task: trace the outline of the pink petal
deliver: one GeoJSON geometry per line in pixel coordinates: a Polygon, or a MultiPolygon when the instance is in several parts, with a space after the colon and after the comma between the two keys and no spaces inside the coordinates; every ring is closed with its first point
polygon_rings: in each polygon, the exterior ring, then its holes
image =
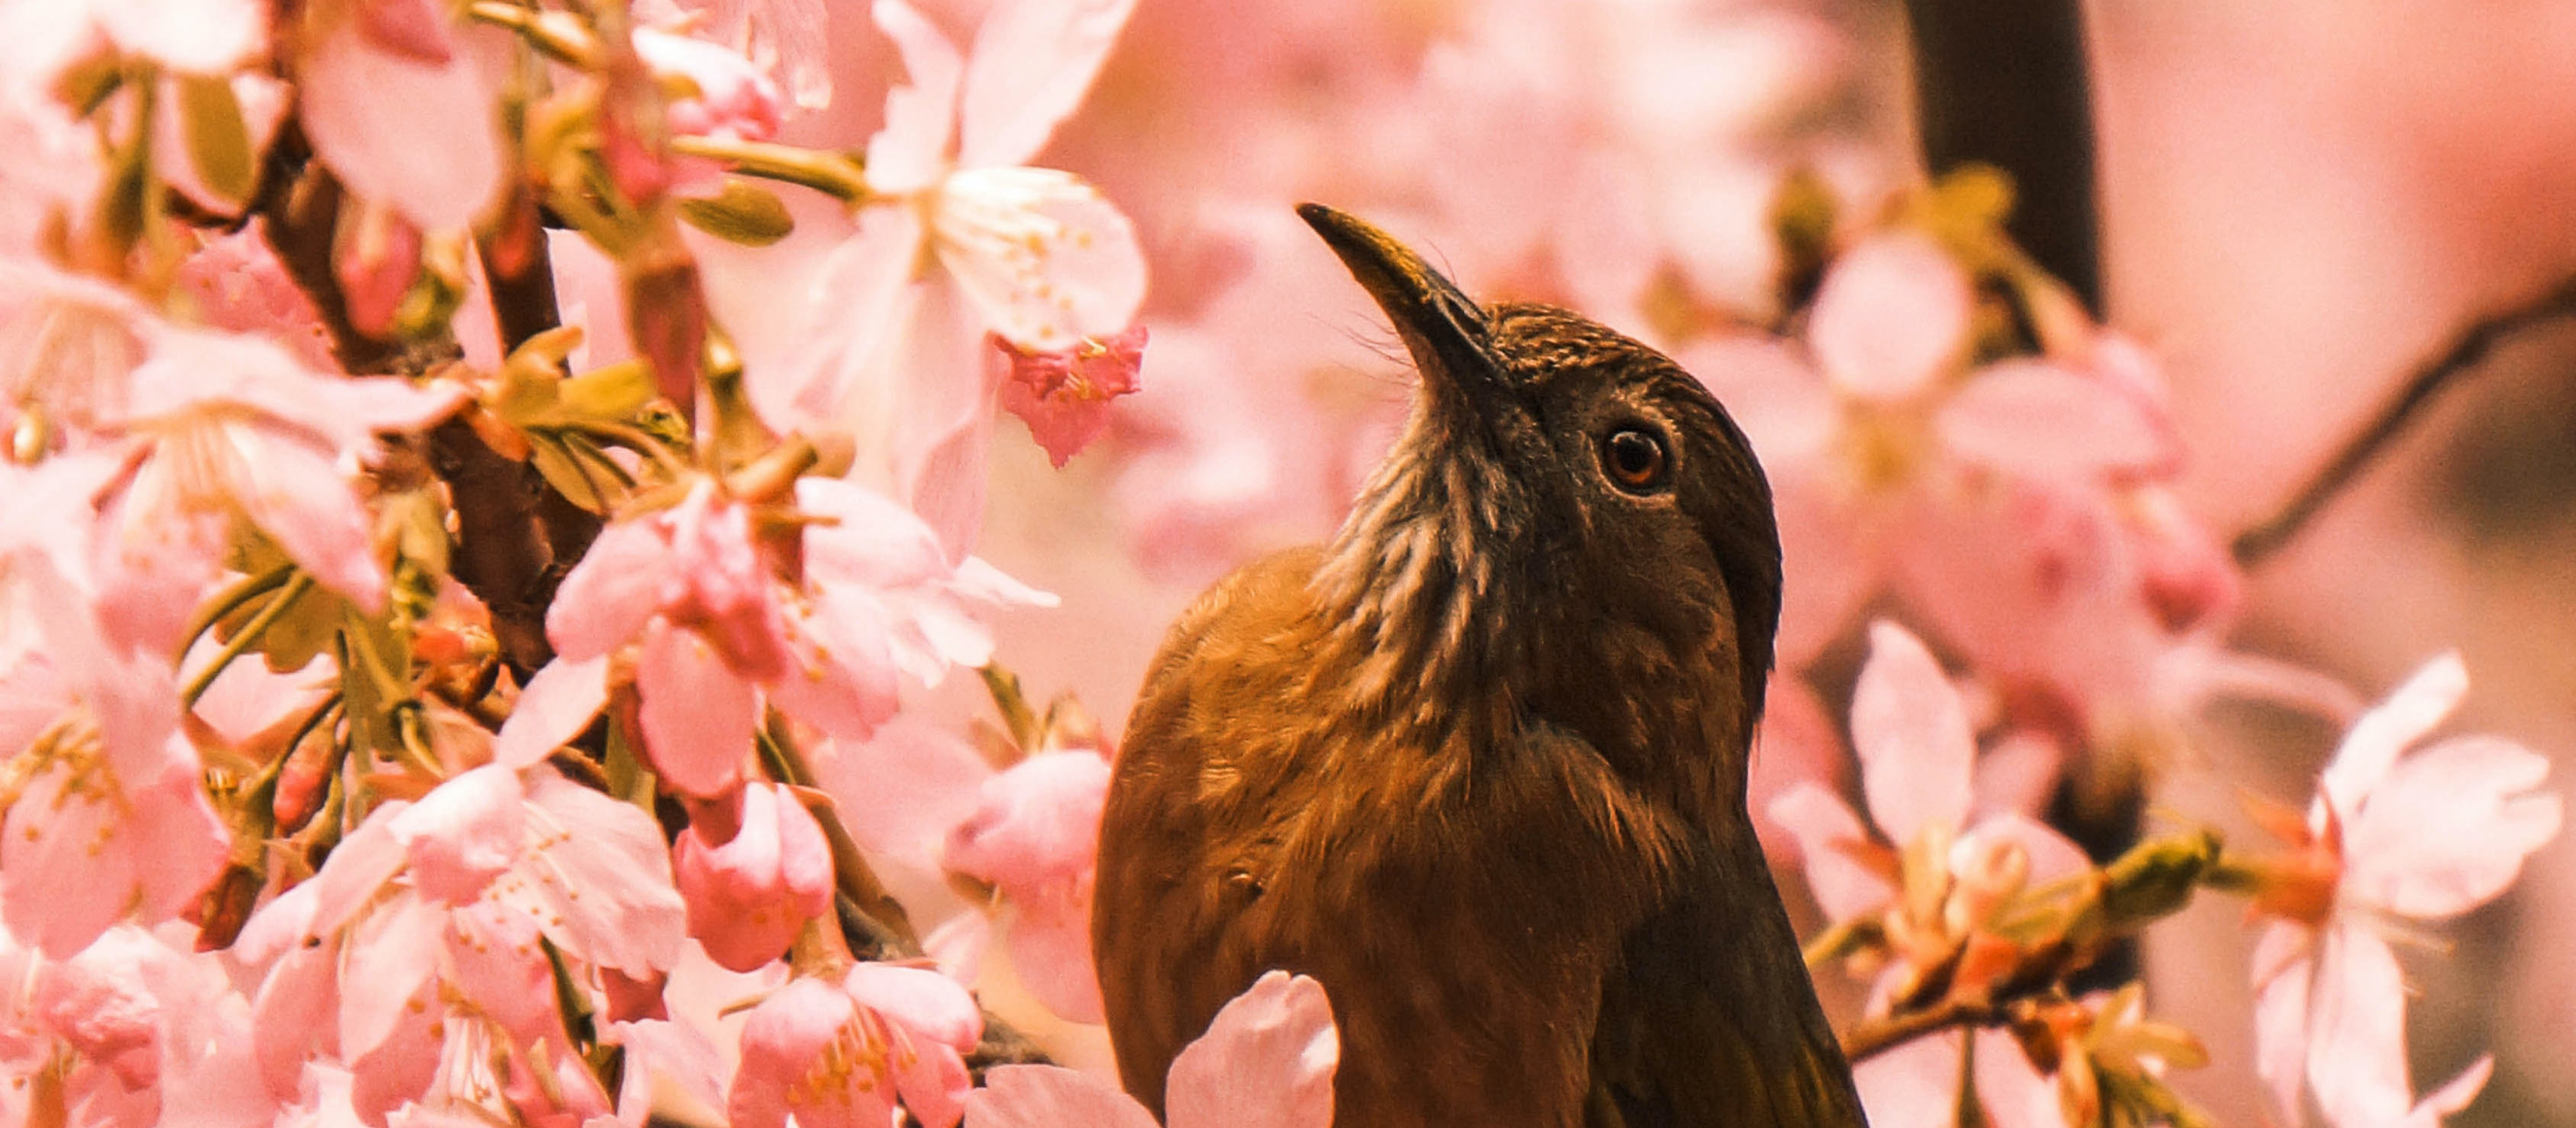
{"type": "Polygon", "coordinates": [[[233,839],[231,831],[210,804],[194,770],[182,770],[146,786],[129,789],[130,808],[127,819],[137,878],[135,910],[141,923],[154,924],[176,918],[194,906],[227,864],[233,839]]]}
{"type": "Polygon", "coordinates": [[[445,941],[447,911],[444,907],[417,897],[397,896],[360,920],[342,947],[343,966],[338,1013],[340,1048],[349,1060],[364,1056],[391,1038],[414,1004],[431,986],[445,941]]]}
{"type": "Polygon", "coordinates": [[[2381,781],[2345,830],[2344,896],[2415,918],[2448,918],[2493,899],[2517,878],[2525,858],[2556,836],[2562,821],[2562,800],[2557,794],[2534,792],[2548,774],[2549,760],[2509,741],[2488,737],[2468,737],[2446,741],[2401,760],[2381,781]]]}
{"type": "Polygon", "coordinates": [[[866,741],[835,741],[833,753],[816,764],[821,783],[836,799],[859,845],[870,852],[925,864],[935,857],[950,829],[971,816],[981,802],[981,784],[993,771],[971,745],[945,726],[909,713],[897,715],[866,741]]]}
{"type": "Polygon", "coordinates": [[[1131,325],[1143,296],[1147,270],[1129,218],[1091,186],[1067,173],[1031,168],[973,168],[950,175],[942,187],[942,203],[934,214],[935,240],[941,262],[973,302],[989,328],[1025,351],[1052,351],[1075,347],[1085,338],[1108,338],[1131,325]]]}
{"type": "Polygon", "coordinates": [[[223,428],[240,459],[235,464],[241,477],[230,485],[249,517],[321,585],[343,595],[371,615],[382,611],[389,583],[374,546],[374,520],[350,482],[327,455],[278,433],[245,424],[223,428]]]}
{"type": "Polygon", "coordinates": [[[388,829],[406,852],[413,882],[426,897],[458,906],[480,897],[493,880],[516,864],[524,845],[522,789],[517,771],[496,763],[472,770],[446,781],[392,819],[388,829]]]}
{"type": "Polygon", "coordinates": [[[1808,885],[1828,917],[1836,921],[1847,920],[1887,905],[1896,893],[1885,877],[1860,863],[1850,851],[1869,844],[1868,834],[1855,813],[1842,800],[1814,783],[1795,785],[1771,804],[1767,811],[1772,821],[1793,836],[1799,848],[1808,885]]]}
{"type": "Polygon", "coordinates": [[[983,1017],[972,996],[957,982],[934,970],[883,963],[860,963],[852,968],[842,983],[852,998],[930,1044],[965,1052],[973,1049],[983,1033],[983,1017]]]}
{"type": "Polygon", "coordinates": [[[653,518],[617,522],[604,529],[560,585],[547,616],[547,634],[563,659],[588,661],[635,640],[664,599],[665,589],[679,581],[667,531],[653,518]]]}
{"type": "Polygon", "coordinates": [[[2253,982],[2257,989],[2255,1017],[2256,1038],[2255,1065],[2258,1075],[2270,1090],[2283,1124],[2298,1123],[2309,1028],[2309,1003],[2314,964],[2309,946],[2315,935],[2304,927],[2280,921],[2267,925],[2257,944],[2253,982]]]}
{"type": "Polygon", "coordinates": [[[1058,124],[1078,107],[1135,6],[1135,0],[1003,0],[987,10],[967,64],[962,101],[960,163],[968,167],[1024,165],[1042,149],[1058,124]]]}
{"type": "Polygon", "coordinates": [[[668,853],[658,824],[646,811],[567,780],[548,768],[526,774],[527,817],[536,834],[528,846],[529,857],[499,893],[546,923],[548,935],[571,956],[642,980],[671,967],[679,958],[686,932],[686,906],[673,886],[668,853]]]}
{"type": "Polygon", "coordinates": [[[2054,1077],[2040,1073],[2013,1035],[2002,1031],[1980,1029],[1974,1035],[1973,1075],[1978,1099],[1985,1108],[1992,1128],[2066,1128],[2066,1120],[2054,1077]]]}
{"type": "Polygon", "coordinates": [[[1955,261],[1929,237],[1905,231],[1894,231],[1871,237],[1835,259],[1811,310],[1807,337],[1819,365],[1836,388],[1868,400],[1893,401],[1912,396],[1963,359],[1974,301],[1967,277],[1955,261]]]}
{"type": "Polygon", "coordinates": [[[899,701],[894,662],[888,647],[883,609],[875,602],[845,590],[824,589],[811,608],[794,608],[789,617],[791,668],[767,689],[769,700],[791,716],[836,738],[862,740],[897,712],[899,701]]]}
{"type": "Polygon", "coordinates": [[[1328,1128],[1332,1121],[1332,1084],[1341,1048],[1324,988],[1310,978],[1272,970],[1219,1011],[1206,1033],[1183,1049],[1174,1060],[1168,1077],[1166,1123],[1172,1128],[1328,1128]]]}
{"type": "Polygon", "coordinates": [[[1944,443],[1959,456],[2010,473],[2085,483],[2112,472],[2143,472],[2172,465],[2180,453],[2169,423],[2110,386],[2036,359],[2013,359],[1985,367],[1942,406],[1935,424],[1944,443]]]}
{"type": "Polygon", "coordinates": [[[1853,741],[1863,768],[1863,782],[1872,817],[1892,843],[1911,843],[1926,826],[1937,822],[1959,830],[1970,808],[1975,739],[1962,701],[1938,662],[1917,638],[1892,622],[1880,621],[1871,626],[1872,652],[1855,689],[1852,717],[1853,741]]]}
{"type": "Polygon", "coordinates": [[[1105,1023],[1105,1005],[1096,975],[1090,928],[1090,885],[1087,879],[1079,888],[1053,896],[1020,901],[1007,937],[1015,971],[1030,995],[1059,1017],[1075,1023],[1096,1024],[1105,1023]]]}
{"type": "Polygon", "coordinates": [[[72,785],[72,768],[58,764],[35,777],[9,808],[0,840],[0,919],[9,933],[56,959],[69,959],[121,918],[134,887],[131,852],[123,844],[128,833],[111,798],[72,785]]]}
{"type": "Polygon", "coordinates": [[[942,174],[955,120],[963,63],[954,44],[904,0],[877,0],[870,9],[875,23],[899,47],[908,82],[889,91],[884,126],[868,143],[866,161],[870,186],[887,194],[904,194],[927,188],[942,174]]]}
{"type": "Polygon", "coordinates": [[[1949,1031],[1910,1041],[1855,1065],[1854,1078],[1871,1128],[1955,1128],[1961,1069],[1962,1041],[1960,1034],[1949,1031]]]}
{"type": "Polygon", "coordinates": [[[603,654],[576,661],[560,656],[536,672],[519,695],[512,712],[497,735],[493,750],[495,764],[511,769],[524,768],[543,760],[587,728],[605,703],[608,658],[603,654]]]}
{"type": "Polygon", "coordinates": [[[330,853],[318,874],[296,890],[313,889],[309,918],[302,926],[305,936],[326,936],[340,930],[375,898],[407,863],[407,852],[391,831],[391,823],[410,804],[394,800],[378,807],[330,853]]]}
{"type": "Polygon", "coordinates": [[[378,46],[352,24],[345,23],[304,54],[300,76],[302,121],[317,153],[361,199],[389,202],[426,231],[446,231],[468,225],[492,198],[499,183],[502,164],[492,93],[468,56],[458,52],[441,65],[428,63],[378,46]]]}
{"type": "Polygon", "coordinates": [[[1108,428],[1112,399],[1137,391],[1137,374],[1142,360],[1147,331],[1140,325],[1104,341],[1088,341],[1069,350],[1046,353],[1026,353],[994,338],[1011,367],[1009,377],[1000,386],[1001,407],[1020,417],[1058,469],[1108,428]]]}
{"type": "Polygon", "coordinates": [[[783,954],[807,921],[831,910],[833,875],[828,845],[810,813],[790,794],[773,784],[753,784],[742,789],[739,828],[728,842],[710,843],[697,823],[682,832],[672,849],[675,883],[689,905],[690,930],[717,964],[733,971],[752,971],[783,954]]]}
{"type": "Polygon", "coordinates": [[[637,669],[640,721],[651,762],[667,784],[701,798],[723,795],[739,780],[741,764],[751,751],[759,704],[751,685],[735,674],[701,636],[657,618],[648,625],[637,669]]]}
{"type": "Polygon", "coordinates": [[[890,1097],[867,1069],[850,1065],[834,1071],[818,1059],[856,1019],[856,1004],[848,993],[818,979],[797,978],[759,1004],[742,1027],[739,1065],[730,1089],[727,1112],[734,1128],[783,1128],[791,1112],[805,1128],[884,1128],[894,1111],[890,1097]]]}
{"type": "Polygon", "coordinates": [[[1110,773],[1109,761],[1090,750],[1078,750],[1035,755],[984,782],[979,810],[949,834],[945,854],[948,867],[993,883],[1011,897],[1035,894],[1042,886],[1079,881],[1092,867],[1110,773]]]}
{"type": "MultiPolygon", "coordinates": [[[[747,382],[758,413],[774,428],[816,430],[871,421],[890,431],[901,421],[897,393],[911,382],[936,376],[887,368],[900,351],[918,300],[917,273],[927,232],[920,216],[910,207],[873,207],[858,212],[855,231],[828,255],[816,270],[802,320],[793,336],[795,351],[776,377],[755,377],[747,382]]],[[[862,433],[861,452],[877,451],[875,433],[862,433]]]]}
{"type": "Polygon", "coordinates": [[[2438,656],[2411,676],[2380,705],[2367,712],[2346,735],[2336,755],[2323,774],[2319,794],[2348,820],[2379,785],[2404,749],[2434,729],[2451,713],[2468,689],[2468,675],[2460,655],[2455,651],[2438,656]]]}
{"type": "Polygon", "coordinates": [[[2404,1117],[2411,1105],[2404,1032],[2405,989],[2401,970],[2386,942],[2361,928],[2338,924],[2327,933],[2314,980],[2306,1069],[2311,1089],[2329,1122],[2343,1126],[2387,1124],[2404,1117]]]}
{"type": "Polygon", "coordinates": [[[462,907],[450,914],[445,946],[448,985],[465,998],[481,1015],[494,1020],[524,1045],[548,1038],[558,1045],[565,1039],[563,1020],[558,1010],[550,963],[541,945],[537,922],[526,914],[490,899],[462,907]]]}
{"type": "Polygon", "coordinates": [[[971,1094],[965,1102],[964,1120],[968,1128],[1157,1128],[1157,1124],[1143,1106],[1108,1082],[1079,1071],[1051,1066],[1002,1066],[987,1072],[984,1087],[971,1094]]]}
{"type": "Polygon", "coordinates": [[[222,75],[267,48],[267,7],[255,0],[113,0],[86,6],[102,31],[120,47],[177,70],[206,75],[222,75]]]}
{"type": "Polygon", "coordinates": [[[2001,842],[2020,847],[2030,862],[2028,884],[2035,886],[2086,872],[2093,866],[2082,849],[2055,829],[2019,812],[2002,812],[1984,819],[1953,844],[1952,860],[1971,858],[2001,842]]]}

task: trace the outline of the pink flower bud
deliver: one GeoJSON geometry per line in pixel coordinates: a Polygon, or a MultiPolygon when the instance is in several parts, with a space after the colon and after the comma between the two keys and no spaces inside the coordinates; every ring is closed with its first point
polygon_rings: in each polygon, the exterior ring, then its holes
{"type": "Polygon", "coordinates": [[[674,843],[674,877],[689,910],[689,927],[718,965],[741,972],[755,969],[784,953],[806,921],[830,911],[833,871],[829,848],[818,824],[792,793],[775,784],[753,784],[740,792],[737,831],[722,841],[709,841],[712,820],[695,821],[674,843]]]}

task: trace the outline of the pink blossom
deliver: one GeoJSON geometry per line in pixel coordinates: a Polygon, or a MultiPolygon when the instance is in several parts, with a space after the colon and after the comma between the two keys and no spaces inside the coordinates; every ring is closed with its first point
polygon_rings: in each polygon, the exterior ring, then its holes
{"type": "Polygon", "coordinates": [[[2488,736],[2455,737],[2409,752],[2452,712],[2468,688],[2466,669],[2455,653],[2431,661],[2352,726],[2322,778],[2304,824],[2279,828],[2301,853],[2266,870],[2256,902],[2270,917],[2256,950],[2258,1070],[2270,1085],[2286,1122],[2298,1121],[2303,1080],[2328,1122],[2340,1128],[2401,1124],[2430,1126],[2474,1097],[2488,1070],[2486,1061],[2419,1102],[2413,1098],[2404,1043],[2405,986],[2394,954],[2379,930],[2394,922],[2447,920],[2499,896],[2519,875],[2524,859],[2557,835],[2563,815],[2559,796],[2535,791],[2549,770],[2547,759],[2516,744],[2488,736]]]}
{"type": "MultiPolygon", "coordinates": [[[[1879,916],[1898,958],[1882,975],[1872,995],[1876,1007],[1917,988],[1921,969],[1942,965],[1969,943],[2025,889],[2085,871],[2090,865],[2080,849],[2044,824],[2008,811],[1971,822],[1977,747],[1964,701],[1929,651],[1902,628],[1882,620],[1871,627],[1872,651],[1855,691],[1850,725],[1870,814],[1881,839],[1840,798],[1811,783],[1795,785],[1770,805],[1771,820],[1795,837],[1811,890],[1832,920],[1879,916]],[[1900,854],[1928,863],[1899,865],[1900,854]]],[[[1955,1108],[1962,1035],[1945,1035],[1863,1062],[1856,1074],[1873,1123],[1945,1125],[1955,1108]]],[[[1991,1116],[2006,1124],[2054,1123],[2017,1117],[2015,1094],[2043,1084],[2008,1036],[1980,1035],[1977,1088],[1991,1116]]],[[[1959,981],[1951,990],[1973,992],[1988,985],[1959,981]]]]}
{"type": "MultiPolygon", "coordinates": [[[[1206,1032],[1176,1055],[1168,1074],[1166,1123],[1171,1128],[1325,1128],[1332,1123],[1332,1082],[1341,1052],[1328,1001],[1319,982],[1273,970],[1220,1010],[1206,1032]]],[[[990,1071],[984,1088],[968,1098],[965,1111],[968,1128],[1152,1128],[1156,1121],[1144,1107],[1109,1083],[1088,1074],[1051,1066],[1006,1066],[990,1071]]]]}
{"type": "Polygon", "coordinates": [[[677,885],[689,906],[690,934],[700,940],[716,963],[735,971],[750,971],[784,953],[806,921],[832,911],[833,865],[821,828],[792,791],[770,783],[744,787],[732,801],[740,806],[729,820],[716,817],[728,801],[716,800],[701,805],[706,817],[695,817],[673,845],[673,867],[677,885]]]}
{"type": "MultiPolygon", "coordinates": [[[[119,925],[71,958],[53,960],[19,947],[0,931],[0,970],[12,988],[0,997],[0,1067],[13,1076],[13,1096],[56,1100],[75,1111],[77,1124],[140,1128],[163,1123],[242,1125],[267,1122],[278,1110],[250,1067],[250,1003],[232,984],[219,957],[187,950],[193,930],[173,925],[155,932],[119,925]]],[[[0,1096],[0,1111],[13,1111],[8,1096],[0,1096]]]]}
{"type": "Polygon", "coordinates": [[[791,1115],[806,1128],[879,1128],[890,1121],[897,1100],[928,1128],[955,1128],[970,1084],[961,1054],[973,1050],[982,1033],[982,1014],[964,988],[935,971],[870,962],[853,967],[838,983],[798,977],[755,1008],[742,1033],[742,1055],[727,1106],[736,1128],[782,1128],[791,1115]]]}
{"type": "Polygon", "coordinates": [[[1089,185],[1067,173],[1023,166],[1081,100],[1133,5],[1132,0],[1087,4],[1008,0],[988,12],[968,57],[903,0],[878,0],[871,11],[901,52],[910,83],[889,94],[885,127],[869,142],[866,166],[872,198],[857,217],[858,230],[825,264],[798,337],[805,341],[779,381],[753,384],[756,405],[776,425],[832,420],[857,433],[861,479],[911,504],[960,555],[980,525],[982,464],[993,402],[993,364],[979,343],[991,331],[1023,351],[1052,353],[1127,331],[1144,295],[1145,265],[1129,220],[1089,185]]]}
{"type": "MultiPolygon", "coordinates": [[[[801,584],[786,584],[752,539],[749,506],[719,497],[712,481],[701,481],[677,507],[610,526],[566,579],[549,613],[549,633],[574,676],[547,683],[548,693],[530,693],[554,730],[601,699],[604,668],[586,663],[623,646],[637,644],[636,687],[647,750],[667,782],[701,798],[723,795],[737,782],[764,700],[833,737],[861,738],[895,711],[897,671],[934,685],[951,664],[982,665],[989,657],[991,639],[968,605],[1050,601],[972,557],[952,567],[930,529],[893,502],[844,482],[806,478],[796,486],[799,511],[812,522],[803,534],[801,584]]],[[[547,745],[504,735],[512,756],[542,755],[547,745]]]]}
{"type": "Polygon", "coordinates": [[[1110,775],[1109,761],[1092,750],[1076,750],[1036,754],[985,781],[976,813],[948,834],[944,860],[950,869],[989,884],[1017,911],[1007,932],[1016,971],[1031,993],[1056,1014],[1075,1022],[1102,1022],[1103,1006],[1094,972],[1090,936],[1090,913],[1099,825],[1110,775]]]}
{"type": "Polygon", "coordinates": [[[318,155],[360,199],[388,203],[424,231],[447,231],[467,225],[490,203],[500,183],[502,160],[497,112],[498,79],[477,61],[469,39],[507,35],[494,29],[455,30],[435,0],[354,0],[351,12],[360,18],[328,21],[318,39],[308,44],[297,72],[301,121],[318,155]]]}
{"type": "Polygon", "coordinates": [[[388,582],[374,542],[374,520],[351,480],[360,460],[374,450],[376,432],[419,430],[456,408],[465,394],[458,388],[418,388],[394,378],[343,379],[312,372],[270,341],[167,326],[153,333],[151,355],[131,371],[113,425],[133,450],[134,468],[101,499],[101,603],[126,642],[167,652],[213,570],[234,516],[246,517],[317,581],[372,612],[383,606],[388,582]]]}
{"type": "Polygon", "coordinates": [[[796,106],[807,111],[829,107],[834,86],[828,65],[828,13],[822,0],[638,0],[636,14],[666,28],[694,26],[699,33],[736,50],[760,68],[781,73],[796,106]]]}
{"type": "Polygon", "coordinates": [[[1147,330],[1139,325],[1106,340],[1086,340],[1069,349],[1043,353],[1024,352],[997,337],[995,341],[1010,363],[1010,375],[1001,385],[1000,406],[1021,417],[1058,469],[1109,427],[1109,405],[1115,397],[1136,392],[1147,330]]]}
{"type": "Polygon", "coordinates": [[[177,691],[165,659],[111,650],[79,594],[40,558],[8,560],[8,534],[0,531],[0,574],[15,591],[0,589],[0,606],[31,621],[42,652],[0,656],[0,738],[7,738],[7,769],[20,786],[0,826],[0,923],[53,958],[70,957],[119,920],[166,921],[189,907],[224,864],[230,837],[203,792],[198,754],[179,731],[177,691]]]}
{"type": "Polygon", "coordinates": [[[510,1074],[524,1082],[555,1067],[537,1055],[566,1047],[540,935],[574,965],[645,977],[674,964],[683,938],[686,908],[672,886],[666,850],[652,816],[540,768],[515,770],[496,764],[462,773],[415,803],[385,802],[341,842],[315,876],[255,912],[235,948],[245,962],[267,968],[256,999],[261,1072],[274,1094],[295,1096],[308,1056],[317,1052],[355,1068],[357,1107],[374,1122],[406,1101],[462,1099],[478,1091],[470,1078],[441,1073],[441,1045],[450,1038],[484,1037],[508,1052],[510,1074]]]}
{"type": "Polygon", "coordinates": [[[634,33],[634,48],[657,77],[685,79],[693,92],[665,104],[666,122],[673,133],[745,140],[766,140],[780,128],[782,117],[779,93],[774,83],[750,60],[732,50],[704,40],[639,27],[634,33]]]}

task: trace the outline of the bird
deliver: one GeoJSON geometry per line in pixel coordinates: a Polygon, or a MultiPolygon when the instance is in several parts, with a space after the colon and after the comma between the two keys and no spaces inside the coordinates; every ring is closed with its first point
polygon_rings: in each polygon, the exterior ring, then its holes
{"type": "Polygon", "coordinates": [[[1745,435],[1699,380],[1656,350],[1569,310],[1525,302],[1480,306],[1403,243],[1348,213],[1308,203],[1298,211],[1393,323],[1420,375],[1408,423],[1331,541],[1259,558],[1218,582],[1181,613],[1150,665],[1118,750],[1099,835],[1092,926],[1096,968],[1122,1084],[1160,1119],[1170,1063],[1227,1002],[1273,968],[1314,977],[1329,997],[1342,1050],[1332,1087],[1337,1128],[1681,1128],[1864,1125],[1850,1069],[1819,1004],[1747,810],[1747,765],[1772,663],[1782,586],[1779,538],[1767,481],[1745,435]]]}

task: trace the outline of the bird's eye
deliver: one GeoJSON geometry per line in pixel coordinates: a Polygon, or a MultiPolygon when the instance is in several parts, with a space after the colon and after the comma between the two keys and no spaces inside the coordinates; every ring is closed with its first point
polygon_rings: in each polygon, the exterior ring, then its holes
{"type": "Polygon", "coordinates": [[[1630,424],[1611,431],[1602,441],[1601,454],[1604,467],[1614,484],[1631,493],[1647,493],[1663,485],[1668,476],[1670,460],[1665,438],[1659,431],[1641,424],[1630,424]]]}

